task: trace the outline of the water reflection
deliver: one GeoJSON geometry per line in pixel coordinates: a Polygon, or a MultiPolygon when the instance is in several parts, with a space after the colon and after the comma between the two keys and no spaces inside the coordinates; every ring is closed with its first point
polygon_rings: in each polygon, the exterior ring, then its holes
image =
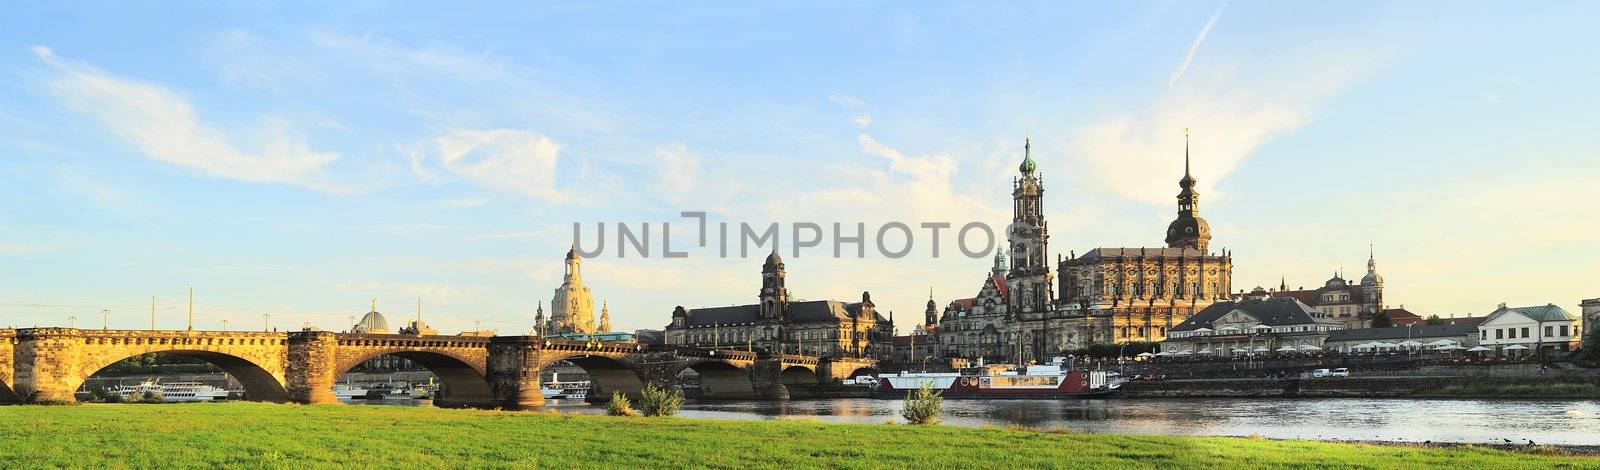
{"type": "MultiPolygon", "coordinates": [[[[1600,439],[1600,402],[1589,400],[1519,400],[1275,399],[1211,398],[1203,399],[1049,400],[945,400],[944,424],[967,427],[1020,425],[1040,429],[1064,429],[1076,432],[1130,434],[1261,436],[1271,438],[1498,443],[1504,439],[1552,444],[1596,444],[1600,439]]],[[[903,422],[899,416],[900,400],[852,399],[809,399],[774,402],[687,401],[681,416],[739,420],[814,419],[830,422],[863,423],[903,422]]],[[[572,413],[603,414],[605,408],[578,403],[555,405],[556,410],[572,413]]]]}

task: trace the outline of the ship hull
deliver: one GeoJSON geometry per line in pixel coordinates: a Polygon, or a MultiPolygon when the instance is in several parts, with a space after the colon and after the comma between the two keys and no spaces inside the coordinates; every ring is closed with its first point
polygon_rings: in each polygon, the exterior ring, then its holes
{"type": "Polygon", "coordinates": [[[902,375],[881,377],[875,396],[883,398],[901,398],[927,384],[944,398],[955,399],[1052,399],[1075,398],[1101,398],[1109,396],[1116,390],[1108,386],[1104,373],[1076,371],[1059,375],[1036,375],[978,376],[946,374],[928,375],[902,375]]]}

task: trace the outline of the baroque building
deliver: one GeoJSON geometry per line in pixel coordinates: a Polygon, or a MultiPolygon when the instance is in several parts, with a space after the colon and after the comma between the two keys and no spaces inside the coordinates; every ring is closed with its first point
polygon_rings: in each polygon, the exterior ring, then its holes
{"type": "Polygon", "coordinates": [[[1048,262],[1048,225],[1043,212],[1043,184],[1031,152],[1031,141],[1025,141],[1024,156],[1013,190],[1013,220],[1006,233],[1011,262],[1006,267],[1004,255],[997,256],[996,264],[976,297],[952,300],[940,318],[938,336],[946,357],[985,358],[992,361],[1041,362],[1050,356],[1093,345],[1165,340],[1167,331],[1213,303],[1228,299],[1232,284],[1232,256],[1227,250],[1211,251],[1211,229],[1198,210],[1199,196],[1190,168],[1188,139],[1186,134],[1184,154],[1185,172],[1179,183],[1178,215],[1167,227],[1162,248],[1097,248],[1063,259],[1059,255],[1054,276],[1048,262]]]}
{"type": "Polygon", "coordinates": [[[938,320],[937,339],[946,357],[982,358],[996,362],[1003,362],[1012,356],[1004,340],[1005,332],[1010,324],[1008,300],[1010,300],[1007,276],[1010,271],[1003,250],[997,249],[993,265],[976,296],[954,300],[948,303],[938,320]]]}
{"type": "Polygon", "coordinates": [[[1319,288],[1290,290],[1282,280],[1278,290],[1272,293],[1273,296],[1293,298],[1312,307],[1323,314],[1340,322],[1346,329],[1371,328],[1378,312],[1385,310],[1383,299],[1383,277],[1377,273],[1374,252],[1369,244],[1369,258],[1367,262],[1367,272],[1358,283],[1344,279],[1343,275],[1337,272],[1319,288]]]}
{"type": "Polygon", "coordinates": [[[1233,257],[1226,249],[1218,253],[1209,250],[1212,236],[1209,224],[1199,213],[1199,194],[1190,167],[1189,141],[1186,133],[1184,155],[1184,176],[1178,181],[1177,216],[1166,229],[1164,247],[1102,247],[1092,249],[1079,256],[1075,252],[1058,264],[1061,296],[1056,313],[1060,318],[1045,322],[1035,334],[1044,337],[1027,345],[1042,349],[1035,357],[1065,350],[1084,348],[1092,344],[1163,341],[1170,330],[1213,303],[1227,299],[1232,286],[1233,257]]]}
{"type": "Polygon", "coordinates": [[[894,333],[892,318],[884,318],[876,309],[869,292],[863,292],[860,302],[846,302],[833,300],[797,301],[790,299],[786,286],[785,264],[775,249],[765,260],[762,270],[762,285],[755,304],[687,309],[680,306],[673,310],[671,323],[665,328],[665,343],[669,345],[712,348],[738,349],[819,356],[888,358],[894,333]]]}
{"type": "Polygon", "coordinates": [[[588,287],[584,285],[581,275],[581,259],[574,248],[569,250],[566,255],[563,282],[554,292],[551,302],[551,313],[548,320],[543,320],[543,312],[542,305],[536,315],[537,333],[544,335],[596,333],[592,296],[588,287]]]}

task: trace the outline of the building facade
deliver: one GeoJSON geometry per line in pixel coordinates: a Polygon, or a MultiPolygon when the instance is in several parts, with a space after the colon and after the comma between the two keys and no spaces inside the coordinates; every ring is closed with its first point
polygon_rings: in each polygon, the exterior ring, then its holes
{"type": "Polygon", "coordinates": [[[1003,250],[997,250],[993,266],[985,278],[976,296],[949,302],[938,319],[938,339],[942,357],[984,358],[993,362],[1002,362],[1011,357],[1013,348],[1006,347],[1003,338],[1010,322],[1009,315],[1007,274],[1010,270],[1003,250]]]}
{"type": "Polygon", "coordinates": [[[1226,300],[1211,304],[1171,329],[1160,349],[1163,354],[1183,356],[1202,356],[1225,357],[1232,355],[1298,352],[1310,352],[1320,350],[1328,336],[1341,328],[1339,323],[1295,299],[1257,295],[1240,300],[1226,300]]]}
{"type": "Polygon", "coordinates": [[[795,301],[789,299],[785,283],[786,273],[783,261],[775,251],[766,258],[762,271],[762,285],[755,304],[687,309],[680,306],[674,309],[671,322],[665,329],[665,343],[669,345],[710,348],[725,348],[821,356],[887,358],[894,333],[893,321],[879,314],[868,292],[863,292],[861,301],[850,303],[835,300],[795,301]]]}
{"type": "Polygon", "coordinates": [[[1348,329],[1371,328],[1377,313],[1384,310],[1383,301],[1383,277],[1377,273],[1374,253],[1369,245],[1369,258],[1367,262],[1367,272],[1358,283],[1344,279],[1341,273],[1336,272],[1321,288],[1289,290],[1286,283],[1281,283],[1279,289],[1272,295],[1279,296],[1292,297],[1316,309],[1324,314],[1337,319],[1348,329]]]}
{"type": "Polygon", "coordinates": [[[1516,351],[1550,353],[1572,350],[1578,345],[1580,325],[1572,314],[1553,304],[1542,306],[1518,307],[1512,308],[1502,304],[1494,312],[1490,313],[1478,327],[1479,345],[1493,349],[1493,355],[1521,355],[1516,351]]]}

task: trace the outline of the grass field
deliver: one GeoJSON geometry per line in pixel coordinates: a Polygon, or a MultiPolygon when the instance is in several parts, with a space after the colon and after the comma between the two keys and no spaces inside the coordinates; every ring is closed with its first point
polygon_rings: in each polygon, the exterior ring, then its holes
{"type": "Polygon", "coordinates": [[[742,468],[1044,468],[1048,467],[1143,468],[1599,468],[1600,458],[1513,452],[1471,447],[1431,448],[1241,438],[1097,435],[935,426],[826,424],[812,421],[728,421],[673,418],[628,418],[406,407],[227,403],[203,404],[40,406],[0,406],[0,468],[76,467],[195,468],[233,467],[304,468],[526,467],[651,469],[685,467],[742,468]]]}

